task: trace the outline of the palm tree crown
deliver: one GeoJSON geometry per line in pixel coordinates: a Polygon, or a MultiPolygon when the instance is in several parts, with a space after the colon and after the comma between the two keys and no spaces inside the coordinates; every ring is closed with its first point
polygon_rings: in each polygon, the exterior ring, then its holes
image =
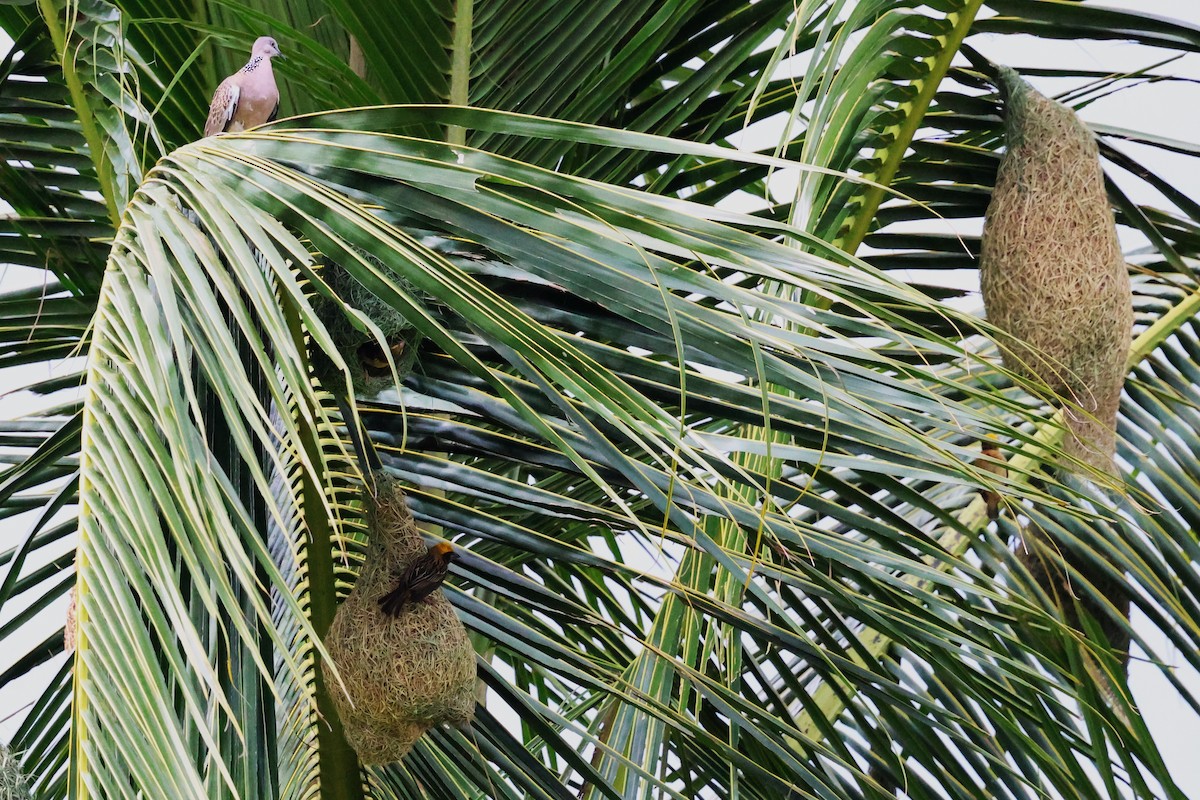
{"type": "Polygon", "coordinates": [[[1199,419],[1194,398],[1200,338],[1200,211],[1180,171],[1159,168],[1156,152],[1191,165],[1200,148],[1178,135],[1091,123],[1107,180],[1099,216],[1116,215],[1133,297],[1133,328],[1117,415],[1115,475],[1075,459],[1063,429],[1086,410],[1002,358],[975,294],[982,219],[1005,147],[1003,99],[989,67],[1023,37],[1037,37],[1016,72],[1086,120],[1107,97],[1177,80],[1174,56],[1200,51],[1200,25],[1087,2],[1016,0],[913,2],[496,2],[31,0],[0,5],[0,27],[14,40],[0,73],[4,261],[30,284],[0,286],[0,366],[14,369],[35,409],[2,421],[3,633],[11,638],[0,701],[26,692],[0,771],[20,770],[39,798],[713,798],[1186,797],[1130,691],[1130,670],[1169,681],[1181,716],[1200,716],[1200,696],[1174,668],[1200,669],[1199,419]],[[379,555],[382,484],[401,486],[410,550],[451,541],[446,582],[396,616],[439,613],[467,668],[450,715],[405,706],[413,737],[386,758],[371,757],[355,730],[330,628],[379,555]],[[278,41],[279,121],[202,139],[213,90],[264,33],[278,41]],[[1056,40],[1128,41],[1141,61],[1132,71],[1051,61],[1056,40]]]}

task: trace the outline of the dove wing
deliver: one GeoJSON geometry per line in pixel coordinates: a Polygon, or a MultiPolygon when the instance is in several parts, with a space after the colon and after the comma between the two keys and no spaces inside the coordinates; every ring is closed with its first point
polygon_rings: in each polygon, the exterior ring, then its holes
{"type": "Polygon", "coordinates": [[[238,76],[231,76],[221,83],[214,94],[209,113],[204,130],[204,136],[210,136],[227,130],[236,112],[242,89],[235,79],[238,76]]]}

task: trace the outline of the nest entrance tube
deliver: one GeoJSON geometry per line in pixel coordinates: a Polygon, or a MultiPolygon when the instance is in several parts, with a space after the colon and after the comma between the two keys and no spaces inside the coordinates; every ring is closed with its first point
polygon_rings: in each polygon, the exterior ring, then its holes
{"type": "Polygon", "coordinates": [[[347,738],[363,764],[383,764],[401,759],[430,727],[445,723],[460,725],[472,721],[475,704],[476,672],[475,654],[464,626],[440,589],[421,602],[410,604],[396,617],[384,614],[378,600],[390,591],[407,566],[425,554],[426,547],[397,482],[379,472],[374,477],[377,488],[376,500],[364,492],[371,538],[362,571],[352,592],[339,607],[324,643],[345,685],[345,693],[327,665],[322,665],[347,738]]]}

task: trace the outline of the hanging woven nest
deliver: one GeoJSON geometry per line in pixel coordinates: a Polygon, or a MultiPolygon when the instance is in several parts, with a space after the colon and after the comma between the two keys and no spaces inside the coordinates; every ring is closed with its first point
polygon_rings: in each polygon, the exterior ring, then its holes
{"type": "MultiPolygon", "coordinates": [[[[1106,189],[1095,137],[1072,110],[1036,92],[1011,69],[999,66],[999,84],[1006,98],[1005,129],[1007,150],[1000,163],[995,188],[985,217],[980,268],[982,289],[988,320],[1004,334],[999,342],[1006,367],[1044,384],[1062,404],[1068,430],[1063,450],[1074,459],[1060,466],[1077,470],[1076,460],[1115,477],[1115,427],[1131,342],[1132,302],[1130,283],[1106,189]]],[[[1077,555],[1075,544],[1052,537],[1036,524],[1027,527],[1019,557],[1035,581],[1059,608],[1067,624],[1082,632],[1081,611],[1097,621],[1113,651],[1126,652],[1130,638],[1107,604],[1127,618],[1131,603],[1123,581],[1095,568],[1092,556],[1077,555]],[[1072,565],[1106,602],[1093,599],[1066,567],[1072,565]]],[[[1098,681],[1109,696],[1116,695],[1106,679],[1098,681]]],[[[1099,674],[1090,656],[1087,669],[1099,674]]]]}
{"type": "Polygon", "coordinates": [[[983,298],[989,321],[1007,335],[999,342],[1006,367],[1041,382],[1063,399],[1069,434],[1063,448],[1073,457],[1101,471],[1114,474],[1115,424],[1131,341],[1132,301],[1128,272],[1120,247],[1093,134],[1072,110],[1036,92],[1010,68],[999,67],[1000,83],[1006,96],[1005,127],[1007,150],[1001,161],[993,194],[985,217],[980,268],[983,298]]]}
{"type": "Polygon", "coordinates": [[[401,759],[428,728],[444,723],[460,725],[471,722],[475,705],[476,673],[475,654],[464,627],[440,589],[421,602],[410,603],[395,617],[382,612],[379,600],[396,586],[397,578],[414,561],[426,554],[426,547],[397,483],[377,474],[378,497],[368,519],[371,538],[364,565],[352,592],[339,607],[324,643],[346,688],[344,693],[326,664],[324,676],[337,706],[347,739],[364,764],[383,764],[401,759]]]}

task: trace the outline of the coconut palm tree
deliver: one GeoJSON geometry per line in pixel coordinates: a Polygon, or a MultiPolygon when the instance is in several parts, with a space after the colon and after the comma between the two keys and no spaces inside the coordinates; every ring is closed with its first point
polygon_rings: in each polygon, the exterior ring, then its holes
{"type": "Polygon", "coordinates": [[[1095,633],[1113,625],[1133,636],[1133,669],[1155,670],[1177,691],[1180,716],[1200,714],[1200,699],[1174,669],[1200,667],[1199,419],[1193,395],[1200,341],[1200,206],[1145,154],[1198,155],[1190,142],[1096,124],[1133,278],[1136,327],[1119,424],[1122,487],[1062,478],[1042,464],[1062,457],[1062,424],[1035,384],[1004,371],[972,290],[981,218],[1003,144],[997,91],[960,53],[965,43],[998,60],[1014,37],[1039,37],[1015,68],[1075,108],[1170,76],[1173,55],[1200,50],[1197,25],[1066,0],[557,2],[32,0],[0,4],[0,25],[14,42],[0,72],[4,259],[27,282],[0,295],[0,361],[29,405],[0,427],[8,465],[0,479],[5,653],[0,694],[17,711],[10,743],[40,797],[388,798],[1184,797],[1130,694],[1124,661],[1095,633]],[[429,542],[451,540],[457,554],[445,592],[471,636],[479,675],[473,724],[430,729],[401,761],[368,766],[349,745],[333,699],[342,688],[322,640],[362,566],[371,532],[363,450],[401,484],[429,542]],[[212,90],[266,31],[280,42],[284,120],[251,132],[198,140],[212,90]],[[1072,553],[1069,597],[1047,595],[1013,553],[1032,524],[1072,553]],[[1129,40],[1144,55],[1136,71],[1041,63],[1055,38],[1129,40]],[[1127,585],[1139,622],[1132,625],[1095,575],[1127,585]],[[984,437],[1006,453],[1006,478],[977,460],[984,437]],[[1085,598],[1097,613],[1068,626],[1063,612],[1085,598]],[[991,523],[981,490],[1000,491],[1004,513],[991,523]]]}

